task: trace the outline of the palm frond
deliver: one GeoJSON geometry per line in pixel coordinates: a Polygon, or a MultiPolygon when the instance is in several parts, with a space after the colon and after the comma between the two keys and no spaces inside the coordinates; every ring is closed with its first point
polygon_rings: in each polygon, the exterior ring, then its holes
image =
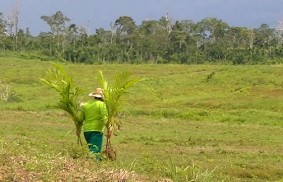
{"type": "Polygon", "coordinates": [[[116,124],[111,122],[116,122],[115,121],[115,120],[110,118],[115,117],[122,107],[121,108],[121,103],[120,99],[124,94],[128,92],[128,89],[132,87],[142,79],[132,78],[132,75],[128,72],[119,72],[115,75],[114,82],[112,86],[110,86],[106,79],[105,79],[102,71],[99,71],[97,78],[100,83],[100,84],[104,91],[105,102],[108,110],[109,122],[108,124],[111,125],[116,124]]]}
{"type": "Polygon", "coordinates": [[[58,108],[66,112],[71,117],[74,122],[77,129],[78,130],[80,130],[82,126],[82,121],[80,121],[79,116],[79,105],[78,98],[82,92],[82,91],[79,87],[74,84],[72,78],[70,77],[62,66],[58,64],[52,63],[53,69],[50,68],[47,73],[47,78],[43,79],[43,78],[39,79],[44,83],[56,91],[60,96],[60,98],[56,106],[56,108],[58,108]]]}
{"type": "Polygon", "coordinates": [[[100,84],[103,89],[104,93],[104,101],[105,101],[108,113],[108,120],[106,124],[107,130],[106,148],[105,151],[107,157],[111,159],[113,159],[112,151],[114,151],[111,145],[110,139],[112,134],[113,130],[118,129],[119,129],[122,124],[121,120],[117,118],[119,112],[121,111],[122,107],[121,101],[120,99],[124,94],[128,92],[128,89],[132,87],[142,79],[134,79],[132,78],[130,73],[128,72],[120,72],[115,75],[115,77],[113,85],[111,86],[104,77],[103,72],[101,71],[100,70],[97,76],[97,80],[101,83],[100,84]]]}

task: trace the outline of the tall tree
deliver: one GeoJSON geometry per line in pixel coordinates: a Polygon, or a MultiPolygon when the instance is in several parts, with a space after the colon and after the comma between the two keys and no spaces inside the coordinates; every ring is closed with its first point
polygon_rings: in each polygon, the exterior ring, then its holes
{"type": "Polygon", "coordinates": [[[13,37],[14,42],[12,43],[14,44],[13,49],[16,50],[17,50],[18,42],[18,29],[19,17],[19,13],[18,2],[19,1],[15,0],[10,11],[9,16],[8,14],[8,19],[7,24],[9,28],[9,32],[13,37]]]}
{"type": "Polygon", "coordinates": [[[277,43],[276,42],[275,35],[275,31],[272,27],[271,29],[267,24],[263,24],[258,28],[254,29],[255,34],[255,38],[254,43],[261,51],[259,52],[261,53],[263,58],[267,58],[271,56],[272,51],[274,51],[274,49],[277,43]]]}
{"type": "Polygon", "coordinates": [[[57,47],[60,51],[61,49],[61,54],[63,54],[65,49],[65,47],[64,43],[66,35],[67,27],[66,23],[71,21],[70,20],[68,17],[64,16],[62,12],[61,11],[57,11],[56,13],[50,16],[41,16],[41,19],[47,23],[50,27],[52,33],[55,38],[56,36],[57,42],[57,47]]]}
{"type": "Polygon", "coordinates": [[[163,18],[158,21],[156,20],[151,20],[143,21],[140,27],[139,28],[139,33],[138,31],[139,39],[137,45],[138,51],[140,55],[141,60],[146,61],[150,61],[154,62],[161,61],[163,62],[164,56],[167,50],[168,50],[169,42],[169,35],[163,18]]]}
{"type": "Polygon", "coordinates": [[[5,50],[7,45],[7,42],[6,42],[8,34],[6,28],[6,20],[5,22],[4,17],[2,13],[0,11],[0,48],[1,46],[2,50],[5,50]]]}
{"type": "Polygon", "coordinates": [[[0,12],[0,34],[3,35],[7,33],[6,30],[6,21],[4,20],[3,13],[0,12]]]}
{"type": "Polygon", "coordinates": [[[179,21],[176,21],[169,36],[170,40],[172,44],[171,44],[173,49],[178,52],[183,50],[182,49],[185,47],[186,41],[187,33],[182,25],[179,21]]]}
{"type": "Polygon", "coordinates": [[[128,35],[133,33],[135,31],[136,27],[134,20],[131,17],[127,16],[122,16],[120,17],[116,20],[114,25],[116,28],[116,32],[119,34],[128,34],[128,35]]]}
{"type": "Polygon", "coordinates": [[[121,16],[115,21],[114,26],[116,29],[116,33],[117,37],[116,42],[119,46],[120,51],[121,49],[121,54],[120,58],[124,63],[124,61],[128,61],[130,59],[130,55],[134,45],[133,38],[134,32],[136,31],[137,27],[134,21],[131,17],[127,16],[121,16]]]}

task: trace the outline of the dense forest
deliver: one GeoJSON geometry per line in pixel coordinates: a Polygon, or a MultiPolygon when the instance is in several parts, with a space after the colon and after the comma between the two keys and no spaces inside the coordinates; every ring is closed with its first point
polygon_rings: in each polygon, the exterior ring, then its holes
{"type": "Polygon", "coordinates": [[[283,62],[283,28],[280,24],[275,28],[271,28],[266,23],[257,28],[237,27],[231,26],[221,20],[214,18],[205,18],[198,22],[194,22],[191,20],[184,20],[174,21],[167,15],[162,17],[158,20],[145,20],[138,26],[130,16],[121,16],[110,26],[109,30],[102,28],[97,29],[94,34],[89,35],[85,28],[72,23],[70,19],[64,15],[60,10],[54,14],[49,16],[41,16],[42,21],[46,22],[50,28],[50,32],[42,32],[37,36],[31,36],[29,28],[23,30],[18,28],[18,14],[15,14],[8,22],[4,17],[3,13],[0,13],[0,51],[9,51],[35,52],[48,58],[60,59],[72,62],[95,63],[170,63],[191,64],[214,63],[241,64],[270,64],[283,62]]]}

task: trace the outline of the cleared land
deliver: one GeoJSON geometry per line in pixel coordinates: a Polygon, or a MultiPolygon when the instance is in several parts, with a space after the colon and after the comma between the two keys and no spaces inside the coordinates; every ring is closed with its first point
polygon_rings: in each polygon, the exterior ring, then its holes
{"type": "MultiPolygon", "coordinates": [[[[9,100],[0,100],[0,181],[48,181],[52,180],[75,181],[90,181],[95,179],[99,181],[111,181],[121,179],[129,181],[163,181],[167,178],[176,181],[278,181],[283,178],[283,82],[283,65],[252,65],[248,66],[212,65],[98,65],[62,64],[72,76],[75,82],[85,89],[85,95],[99,85],[94,77],[97,70],[102,70],[110,79],[116,71],[127,70],[138,76],[147,79],[132,89],[132,93],[123,98],[125,102],[125,111],[122,117],[123,127],[112,140],[118,154],[117,161],[96,164],[87,153],[86,146],[82,148],[77,147],[73,123],[65,114],[53,108],[58,98],[56,93],[40,82],[39,78],[44,77],[50,62],[43,62],[22,57],[13,57],[1,56],[0,61],[0,74],[1,88],[9,88],[8,92],[2,89],[0,93],[9,92],[9,100]]],[[[82,100],[88,99],[83,95],[82,100]]]]}

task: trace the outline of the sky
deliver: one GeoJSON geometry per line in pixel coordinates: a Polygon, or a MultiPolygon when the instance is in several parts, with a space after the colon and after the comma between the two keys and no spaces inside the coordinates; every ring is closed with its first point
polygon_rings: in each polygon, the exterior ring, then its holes
{"type": "Polygon", "coordinates": [[[219,19],[227,23],[231,26],[242,26],[250,28],[257,28],[263,23],[267,24],[271,27],[276,27],[279,21],[283,20],[283,0],[0,0],[0,12],[7,18],[14,8],[18,9],[19,15],[19,28],[24,29],[29,28],[32,35],[37,35],[41,32],[46,32],[50,31],[49,25],[40,18],[42,16],[51,16],[60,10],[71,22],[77,25],[86,27],[89,34],[94,33],[97,28],[101,28],[110,29],[110,24],[115,22],[120,16],[128,16],[132,17],[136,24],[140,25],[143,20],[158,20],[168,13],[170,18],[174,21],[187,20],[191,20],[195,23],[205,18],[210,17],[219,19]]]}

